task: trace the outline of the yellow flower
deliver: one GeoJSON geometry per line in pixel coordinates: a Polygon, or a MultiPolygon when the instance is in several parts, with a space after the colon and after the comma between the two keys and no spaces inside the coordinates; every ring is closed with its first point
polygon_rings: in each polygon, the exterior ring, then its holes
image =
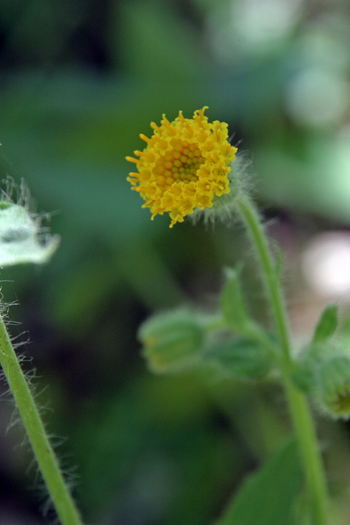
{"type": "Polygon", "coordinates": [[[148,144],[144,150],[133,152],[140,158],[126,157],[128,161],[136,163],[138,172],[131,172],[127,180],[133,185],[132,189],[139,192],[145,203],[142,207],[149,207],[152,214],[152,219],[158,214],[169,213],[171,220],[170,228],[177,222],[183,222],[185,216],[192,213],[196,209],[202,209],[213,206],[214,199],[230,192],[230,181],[228,176],[231,171],[230,163],[236,159],[235,153],[237,149],[228,142],[228,124],[217,121],[210,123],[204,113],[207,107],[194,112],[193,120],[184,118],[180,110],[178,117],[172,122],[168,122],[164,114],[160,127],[152,122],[151,126],[155,132],[150,139],[141,133],[140,137],[148,144]]]}

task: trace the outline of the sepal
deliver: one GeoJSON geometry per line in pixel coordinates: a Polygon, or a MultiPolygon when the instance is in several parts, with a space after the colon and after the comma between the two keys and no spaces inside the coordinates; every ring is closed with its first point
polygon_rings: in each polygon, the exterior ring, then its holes
{"type": "Polygon", "coordinates": [[[291,378],[294,384],[303,392],[309,395],[313,390],[315,383],[314,377],[314,373],[310,367],[305,365],[305,363],[300,363],[296,362],[291,373],[291,378]]]}
{"type": "Polygon", "coordinates": [[[317,343],[324,342],[328,341],[334,334],[337,328],[338,322],[338,308],[336,304],[331,304],[325,308],[325,309],[322,313],[320,318],[316,326],[313,338],[313,343],[317,343]]]}
{"type": "Polygon", "coordinates": [[[227,281],[224,287],[220,297],[223,316],[230,327],[239,334],[246,335],[250,333],[254,322],[250,317],[247,311],[243,301],[239,279],[240,271],[228,267],[225,272],[227,281]]]}
{"type": "Polygon", "coordinates": [[[317,375],[319,369],[322,363],[334,357],[335,353],[335,348],[329,344],[313,343],[303,349],[293,362],[293,368],[291,373],[291,377],[295,385],[302,391],[307,394],[313,395],[316,389],[317,375]]]}
{"type": "Polygon", "coordinates": [[[243,381],[256,380],[260,380],[266,377],[271,371],[275,362],[273,355],[264,346],[253,340],[241,338],[236,338],[226,341],[213,341],[211,345],[206,348],[203,355],[203,363],[207,363],[215,366],[221,375],[243,381]]]}

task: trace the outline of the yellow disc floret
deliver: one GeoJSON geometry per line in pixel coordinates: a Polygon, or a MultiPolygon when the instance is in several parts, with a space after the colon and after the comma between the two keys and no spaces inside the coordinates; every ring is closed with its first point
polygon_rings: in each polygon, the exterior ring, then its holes
{"type": "Polygon", "coordinates": [[[152,213],[152,219],[158,214],[169,213],[171,220],[170,228],[177,222],[183,222],[185,216],[192,213],[197,208],[202,210],[207,207],[211,207],[215,198],[230,192],[228,175],[231,171],[230,163],[234,160],[237,149],[228,142],[228,124],[217,121],[210,123],[204,114],[206,107],[194,113],[193,119],[184,119],[181,110],[178,117],[172,122],[168,122],[164,114],[161,126],[151,123],[154,133],[150,139],[141,133],[140,137],[148,144],[144,150],[133,152],[140,158],[126,157],[127,160],[136,164],[138,172],[131,172],[127,180],[132,184],[134,190],[139,192],[145,203],[142,207],[149,207],[152,213]]]}

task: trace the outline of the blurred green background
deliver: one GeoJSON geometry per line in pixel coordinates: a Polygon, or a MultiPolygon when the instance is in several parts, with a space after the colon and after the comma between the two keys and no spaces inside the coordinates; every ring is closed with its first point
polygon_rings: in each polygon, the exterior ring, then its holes
{"type": "MultiPolygon", "coordinates": [[[[100,2],[96,0],[0,0],[0,177],[24,178],[37,202],[36,211],[49,211],[48,225],[61,236],[61,247],[47,267],[19,267],[1,271],[4,302],[19,302],[9,310],[12,320],[22,323],[11,328],[12,335],[31,340],[20,349],[27,357],[24,367],[36,370],[38,399],[68,476],[77,477],[75,495],[87,523],[105,525],[204,525],[217,518],[243,479],[276,450],[290,429],[281,391],[273,385],[239,385],[194,375],[155,377],[146,369],[136,337],[137,327],[150,313],[190,301],[214,310],[222,279],[222,268],[243,260],[248,246],[241,228],[180,224],[170,230],[168,217],[157,217],[151,223],[149,210],[141,209],[142,201],[125,180],[131,166],[123,158],[143,146],[138,133],[150,134],[149,121],[159,122],[163,112],[172,121],[181,109],[187,118],[206,104],[209,119],[227,121],[235,144],[253,160],[257,198],[269,223],[271,237],[280,242],[286,254],[286,286],[297,347],[304,343],[325,302],[336,299],[341,305],[344,319],[350,299],[350,44],[350,8],[347,0],[132,0],[100,2]],[[318,241],[325,251],[314,253],[318,241]],[[328,238],[334,248],[323,247],[328,238]]],[[[5,395],[0,406],[0,525],[47,523],[38,509],[40,500],[45,510],[45,498],[19,424],[5,430],[16,417],[5,395]]],[[[344,425],[334,425],[321,418],[319,424],[325,447],[332,493],[343,506],[350,473],[348,428],[344,425]]],[[[248,260],[243,283],[257,317],[264,319],[265,306],[252,261],[248,260]]]]}

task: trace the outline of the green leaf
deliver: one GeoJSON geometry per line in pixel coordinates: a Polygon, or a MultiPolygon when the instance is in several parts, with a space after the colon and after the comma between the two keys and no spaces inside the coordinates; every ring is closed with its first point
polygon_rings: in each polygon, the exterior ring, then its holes
{"type": "Polygon", "coordinates": [[[338,318],[337,314],[338,310],[338,306],[333,304],[326,307],[321,316],[315,329],[313,339],[313,343],[317,343],[324,342],[330,339],[334,334],[336,330],[338,322],[338,318]]]}
{"type": "Polygon", "coordinates": [[[215,525],[297,525],[296,508],[297,499],[300,493],[302,478],[302,473],[295,439],[290,439],[274,457],[269,460],[259,472],[246,480],[242,488],[228,507],[224,515],[215,525]]]}
{"type": "Polygon", "coordinates": [[[44,236],[41,233],[39,220],[33,218],[25,207],[2,201],[0,204],[0,266],[12,266],[17,264],[30,263],[42,264],[48,261],[56,250],[59,243],[59,236],[44,236]]]}
{"type": "Polygon", "coordinates": [[[227,283],[222,292],[221,297],[221,303],[222,311],[226,320],[229,324],[237,333],[244,334],[248,333],[251,328],[252,321],[246,310],[243,300],[240,287],[239,278],[239,272],[234,269],[226,269],[227,283]]]}
{"type": "Polygon", "coordinates": [[[211,347],[207,348],[202,358],[215,364],[225,374],[244,381],[249,380],[256,380],[261,379],[269,373],[274,363],[272,356],[265,347],[255,341],[240,338],[234,340],[215,343],[211,347]]]}

